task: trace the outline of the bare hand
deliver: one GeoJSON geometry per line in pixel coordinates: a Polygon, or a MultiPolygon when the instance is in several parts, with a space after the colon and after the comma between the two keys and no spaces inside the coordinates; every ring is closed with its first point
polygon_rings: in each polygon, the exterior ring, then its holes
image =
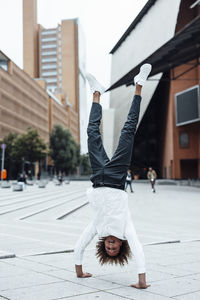
{"type": "Polygon", "coordinates": [[[83,278],[92,277],[92,274],[85,272],[86,273],[78,274],[77,277],[79,278],[83,278]]]}
{"type": "Polygon", "coordinates": [[[145,283],[136,283],[138,284],[133,284],[130,286],[138,289],[145,289],[151,286],[152,285],[148,285],[145,283]]]}

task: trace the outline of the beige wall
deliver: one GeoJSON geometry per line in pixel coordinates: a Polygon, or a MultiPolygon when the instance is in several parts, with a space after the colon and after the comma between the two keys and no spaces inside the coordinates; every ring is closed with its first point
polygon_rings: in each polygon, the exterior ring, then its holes
{"type": "Polygon", "coordinates": [[[9,61],[9,71],[7,72],[0,68],[0,140],[9,133],[24,133],[28,127],[36,128],[43,139],[48,143],[49,139],[49,134],[53,127],[54,126],[59,124],[69,129],[76,142],[79,143],[79,137],[78,114],[73,107],[67,107],[63,95],[57,95],[60,102],[57,102],[48,95],[45,90],[45,82],[41,80],[34,80],[30,77],[22,70],[15,65],[12,61],[9,61]]]}
{"type": "Polygon", "coordinates": [[[25,132],[28,127],[36,128],[43,139],[47,142],[48,140],[48,97],[45,91],[31,78],[24,72],[19,68],[12,62],[10,61],[10,70],[11,71],[7,72],[0,68],[0,110],[1,114],[0,119],[0,138],[2,138],[11,132],[21,133],[25,132]]]}
{"type": "MultiPolygon", "coordinates": [[[[67,126],[78,143],[80,142],[79,115],[79,73],[78,50],[78,26],[76,18],[69,20],[62,20],[61,27],[62,71],[62,96],[68,98],[72,107],[65,108],[65,104],[62,108],[58,108],[59,104],[55,102],[50,103],[48,107],[50,111],[48,116],[49,118],[48,128],[52,128],[56,122],[58,122],[65,127],[67,126]],[[68,116],[66,122],[66,115],[68,116]]],[[[37,24],[37,0],[23,0],[23,16],[24,56],[24,70],[33,78],[37,78],[41,77],[42,70],[41,69],[41,30],[45,28],[37,24]]],[[[59,75],[57,75],[57,86],[59,82],[59,75]]],[[[43,87],[44,87],[44,83],[37,81],[43,87]]],[[[58,40],[58,26],[57,28],[57,44],[58,40]]],[[[58,64],[57,66],[57,74],[59,74],[58,64]]],[[[58,52],[57,54],[57,61],[59,61],[58,52]]],[[[45,42],[45,44],[51,44],[51,42],[45,42]]],[[[43,65],[48,64],[48,61],[43,65]]]]}
{"type": "Polygon", "coordinates": [[[69,127],[68,126],[68,114],[66,109],[64,109],[63,105],[56,102],[51,98],[49,98],[49,131],[51,131],[55,125],[61,125],[65,128],[69,127]]]}
{"type": "Polygon", "coordinates": [[[37,13],[37,0],[24,0],[23,3],[23,54],[24,70],[33,78],[37,78],[38,76],[39,71],[38,66],[39,68],[38,54],[39,56],[38,49],[38,34],[37,13]]]}
{"type": "Polygon", "coordinates": [[[62,86],[63,92],[67,95],[70,102],[77,112],[78,110],[78,76],[79,72],[78,67],[78,30],[77,25],[75,20],[63,20],[61,24],[61,29],[62,47],[61,45],[62,53],[62,86]]]}

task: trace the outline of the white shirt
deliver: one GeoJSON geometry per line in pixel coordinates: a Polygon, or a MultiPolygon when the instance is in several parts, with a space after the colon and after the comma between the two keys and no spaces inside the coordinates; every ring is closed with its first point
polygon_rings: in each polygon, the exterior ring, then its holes
{"type": "Polygon", "coordinates": [[[90,188],[87,192],[87,196],[91,206],[93,207],[95,214],[94,220],[90,222],[83,232],[76,244],[74,249],[75,263],[77,265],[82,265],[84,251],[87,246],[97,234],[99,238],[112,235],[122,240],[127,240],[130,247],[132,253],[135,257],[137,268],[138,274],[145,273],[145,260],[143,250],[141,245],[138,239],[131,217],[128,205],[128,197],[127,193],[121,190],[107,187],[103,187],[99,188],[90,188]]]}

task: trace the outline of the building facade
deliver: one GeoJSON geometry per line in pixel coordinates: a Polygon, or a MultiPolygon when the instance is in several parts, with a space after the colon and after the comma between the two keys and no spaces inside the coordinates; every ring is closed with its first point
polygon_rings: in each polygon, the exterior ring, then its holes
{"type": "Polygon", "coordinates": [[[41,137],[48,143],[49,138],[49,126],[48,107],[49,99],[48,95],[44,89],[28,75],[18,67],[7,57],[0,51],[0,139],[6,136],[10,133],[24,133],[29,126],[37,129],[41,137]]]}
{"type": "Polygon", "coordinates": [[[85,72],[85,46],[84,37],[78,19],[61,20],[61,24],[54,28],[45,28],[41,25],[37,24],[37,0],[27,0],[23,2],[23,25],[24,65],[24,69],[31,77],[44,79],[46,83],[46,89],[59,98],[64,98],[70,112],[67,117],[72,118],[69,129],[77,142],[80,143],[82,153],[87,152],[86,148],[84,131],[86,131],[85,119],[87,118],[87,113],[84,108],[87,106],[85,80],[84,76],[85,72]],[[75,126],[79,130],[70,130],[75,126]]]}
{"type": "MultiPolygon", "coordinates": [[[[79,128],[77,122],[78,118],[78,114],[69,104],[63,94],[57,94],[56,97],[53,93],[46,89],[46,80],[36,80],[30,77],[27,73],[22,70],[2,52],[0,50],[0,140],[1,140],[10,133],[15,133],[20,134],[25,133],[29,127],[35,128],[48,146],[49,140],[49,136],[54,126],[59,124],[64,128],[68,128],[72,134],[72,136],[78,136],[79,132],[79,128]]],[[[13,167],[13,172],[15,173],[9,175],[15,178],[17,174],[17,169],[13,167]]],[[[34,171],[36,175],[38,170],[38,163],[37,166],[37,170],[34,171]]],[[[51,167],[52,161],[48,160],[51,167]]],[[[47,165],[43,167],[47,170],[47,165]]]]}
{"type": "MultiPolygon", "coordinates": [[[[111,84],[111,97],[110,106],[115,112],[114,141],[113,152],[117,146],[119,135],[129,109],[134,94],[133,79],[142,63],[148,62],[153,64],[152,73],[143,90],[141,109],[138,128],[135,136],[134,147],[131,166],[134,171],[140,173],[141,177],[146,178],[146,171],[149,166],[155,168],[160,178],[171,178],[175,179],[200,177],[200,123],[199,119],[181,125],[177,123],[177,94],[200,85],[199,60],[200,53],[199,46],[199,20],[200,10],[199,1],[174,0],[173,3],[163,0],[149,0],[121,38],[111,51],[112,57],[111,84]]],[[[199,110],[197,102],[195,114],[199,110]]]]}

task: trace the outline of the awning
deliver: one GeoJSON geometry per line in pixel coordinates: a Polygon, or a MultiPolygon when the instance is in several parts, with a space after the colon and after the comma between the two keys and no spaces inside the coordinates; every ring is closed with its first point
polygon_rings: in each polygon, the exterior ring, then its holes
{"type": "Polygon", "coordinates": [[[151,76],[152,76],[161,72],[165,72],[173,68],[188,62],[195,59],[199,60],[198,59],[200,55],[200,16],[197,16],[192,22],[187,25],[180,31],[171,39],[166,43],[147,58],[135,67],[115,83],[111,87],[106,90],[109,91],[123,85],[128,85],[133,84],[133,79],[135,75],[139,72],[141,65],[147,62],[153,65],[151,76]]]}

